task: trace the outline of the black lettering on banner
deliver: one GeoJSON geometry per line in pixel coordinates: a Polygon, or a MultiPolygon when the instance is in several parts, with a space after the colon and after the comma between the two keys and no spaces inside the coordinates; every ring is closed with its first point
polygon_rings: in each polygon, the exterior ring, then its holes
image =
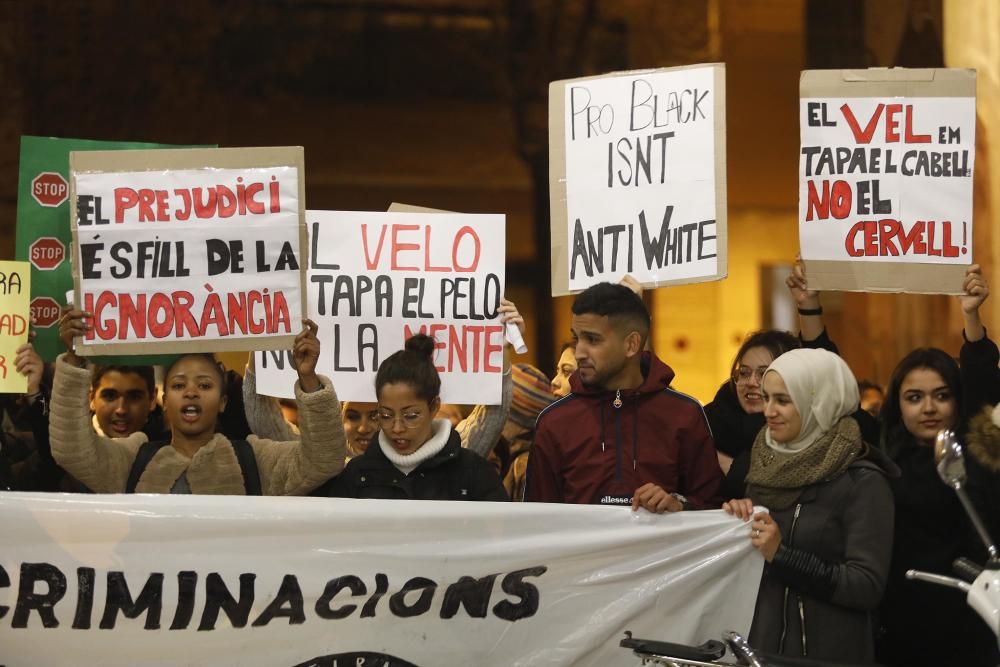
{"type": "Polygon", "coordinates": [[[493,607],[493,612],[498,618],[512,622],[535,615],[539,609],[540,596],[538,588],[534,585],[523,581],[527,577],[538,577],[547,572],[547,566],[538,566],[512,572],[506,575],[501,583],[502,590],[506,593],[520,598],[520,602],[512,602],[504,599],[493,607]]]}
{"type": "MultiPolygon", "coordinates": [[[[11,583],[8,574],[1,564],[0,566],[0,588],[9,588],[11,583]]],[[[9,610],[9,606],[0,605],[0,620],[5,617],[9,610]]]]}
{"type": "Polygon", "coordinates": [[[717,256],[717,245],[715,252],[706,255],[705,248],[706,243],[710,241],[716,241],[718,235],[706,235],[705,228],[709,226],[715,227],[716,220],[712,220],[705,220],[698,223],[698,260],[713,258],[717,256]]]}
{"type": "Polygon", "coordinates": [[[674,206],[668,205],[665,210],[660,229],[659,235],[650,237],[644,210],[639,213],[640,233],[647,270],[652,268],[655,261],[657,268],[662,268],[665,256],[664,249],[669,233],[669,226],[674,206]]]}
{"type": "Polygon", "coordinates": [[[388,590],[389,583],[387,575],[383,573],[377,573],[375,577],[376,581],[376,589],[374,593],[364,606],[361,614],[361,618],[374,617],[377,605],[380,600],[388,590]]]}
{"type": "Polygon", "coordinates": [[[445,593],[440,614],[440,618],[447,619],[453,618],[461,605],[472,618],[485,618],[488,612],[490,599],[495,581],[499,574],[492,574],[478,579],[466,576],[461,577],[458,581],[448,586],[445,593]]]}
{"type": "Polygon", "coordinates": [[[91,568],[81,567],[77,569],[77,583],[78,587],[76,612],[72,626],[73,629],[90,629],[92,622],[92,614],[94,594],[94,587],[96,579],[95,569],[91,568]]]}
{"type": "Polygon", "coordinates": [[[44,628],[55,628],[60,626],[54,612],[54,607],[66,593],[67,584],[65,575],[54,565],[47,563],[21,563],[20,578],[18,596],[12,621],[12,628],[26,629],[31,611],[37,611],[44,628]],[[35,593],[35,584],[41,581],[47,585],[47,591],[43,593],[35,593]]]}
{"type": "Polygon", "coordinates": [[[174,616],[169,629],[174,630],[188,629],[193,615],[198,576],[196,571],[182,571],[177,573],[178,587],[178,601],[174,616]]]}
{"type": "Polygon", "coordinates": [[[240,584],[239,600],[234,599],[230,593],[223,579],[218,573],[212,572],[206,577],[206,601],[198,631],[214,630],[221,609],[225,612],[232,627],[237,628],[245,627],[248,621],[248,616],[253,605],[255,593],[254,586],[256,575],[251,573],[241,574],[239,578],[240,584]]]}
{"type": "Polygon", "coordinates": [[[111,245],[110,254],[113,260],[117,262],[118,266],[112,266],[111,271],[112,278],[119,279],[128,278],[131,274],[132,269],[130,260],[128,259],[127,254],[132,252],[131,244],[121,241],[111,245]]]}
{"type": "Polygon", "coordinates": [[[323,593],[317,601],[315,607],[316,614],[323,619],[336,620],[346,618],[357,609],[357,604],[345,604],[333,610],[330,605],[336,595],[344,589],[350,589],[352,597],[365,596],[367,589],[363,581],[355,575],[347,575],[330,580],[327,584],[323,593]]]}
{"type": "Polygon", "coordinates": [[[323,270],[340,271],[340,264],[328,264],[320,263],[318,259],[318,255],[319,239],[321,227],[319,223],[313,221],[312,226],[312,232],[311,257],[310,268],[314,270],[323,270]]]}
{"type": "Polygon", "coordinates": [[[105,248],[103,243],[80,243],[81,261],[81,273],[83,279],[100,279],[102,274],[98,267],[102,259],[97,254],[105,248]]]}
{"type": "Polygon", "coordinates": [[[582,261],[584,271],[588,277],[593,277],[595,270],[603,274],[603,242],[602,233],[598,231],[598,240],[596,246],[591,232],[584,233],[579,217],[574,223],[573,246],[573,251],[571,259],[570,274],[571,279],[575,278],[578,258],[582,261]]]}
{"type": "Polygon", "coordinates": [[[437,585],[433,580],[423,577],[414,577],[406,582],[399,591],[390,596],[390,609],[393,614],[402,618],[406,618],[420,615],[426,613],[430,608],[437,585]],[[422,591],[416,601],[408,606],[406,599],[407,593],[422,591]]]}
{"type": "Polygon", "coordinates": [[[253,628],[267,625],[274,618],[282,617],[289,618],[289,625],[301,624],[305,622],[304,606],[302,593],[296,575],[285,574],[275,598],[264,610],[252,624],[253,628]]]}
{"type": "Polygon", "coordinates": [[[290,242],[286,241],[283,245],[275,266],[275,271],[290,270],[298,271],[299,267],[295,253],[290,242]]]}
{"type": "Polygon", "coordinates": [[[220,239],[206,239],[207,275],[212,276],[227,272],[236,273],[243,273],[243,242],[239,240],[232,240],[228,242],[220,239]]]}
{"type": "Polygon", "coordinates": [[[164,575],[160,573],[151,573],[137,598],[133,601],[123,572],[113,571],[107,573],[107,597],[103,616],[99,624],[99,629],[114,629],[119,611],[128,618],[134,619],[146,612],[144,628],[148,630],[159,629],[162,606],[162,592],[164,575]]]}

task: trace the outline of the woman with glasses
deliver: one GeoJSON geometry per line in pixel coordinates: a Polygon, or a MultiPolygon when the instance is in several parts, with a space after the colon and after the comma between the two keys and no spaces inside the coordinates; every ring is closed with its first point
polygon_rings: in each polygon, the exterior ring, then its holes
{"type": "MultiPolygon", "coordinates": [[[[503,501],[510,500],[494,466],[473,450],[482,449],[482,443],[469,442],[469,448],[463,448],[461,436],[447,419],[434,419],[440,405],[440,379],[433,360],[435,341],[427,335],[417,334],[406,341],[405,347],[383,361],[376,374],[377,417],[380,430],[363,454],[351,460],[343,472],[320,489],[321,494],[335,497],[431,500],[503,501]]],[[[499,308],[504,322],[513,321],[523,332],[524,322],[513,303],[504,300],[499,308]]],[[[510,364],[505,350],[504,375],[511,374],[510,364]]]]}

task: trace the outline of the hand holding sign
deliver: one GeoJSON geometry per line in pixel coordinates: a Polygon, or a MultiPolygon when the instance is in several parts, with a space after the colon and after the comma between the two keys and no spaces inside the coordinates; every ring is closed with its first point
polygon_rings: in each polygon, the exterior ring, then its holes
{"type": "Polygon", "coordinates": [[[66,362],[75,365],[81,365],[82,359],[75,354],[74,340],[79,337],[83,337],[92,327],[88,320],[92,318],[91,314],[78,309],[71,305],[63,306],[61,317],[59,321],[59,337],[67,351],[65,358],[66,362]]]}
{"type": "Polygon", "coordinates": [[[959,298],[963,313],[964,325],[964,337],[970,342],[975,342],[985,337],[986,332],[979,314],[979,309],[989,295],[988,283],[982,273],[980,265],[974,264],[967,269],[963,286],[964,293],[959,298]]]}
{"type": "Polygon", "coordinates": [[[989,289],[987,281],[983,275],[980,265],[974,264],[967,269],[965,279],[963,286],[964,294],[959,297],[962,309],[964,313],[970,313],[978,310],[989,296],[989,289]]]}
{"type": "Polygon", "coordinates": [[[792,272],[786,279],[786,283],[799,309],[813,309],[819,307],[819,295],[818,291],[809,289],[806,273],[805,265],[800,255],[798,255],[794,264],[792,272]]]}
{"type": "Polygon", "coordinates": [[[318,325],[310,319],[303,319],[304,327],[303,331],[296,336],[293,351],[292,359],[299,376],[300,385],[305,392],[315,392],[321,385],[315,372],[320,353],[320,342],[317,336],[318,330],[318,325]]]}
{"type": "Polygon", "coordinates": [[[518,354],[522,354],[528,350],[523,340],[523,336],[525,332],[525,323],[523,318],[512,301],[502,298],[500,302],[500,306],[498,310],[501,317],[501,321],[506,327],[508,344],[515,349],[518,354]]]}
{"type": "Polygon", "coordinates": [[[15,367],[16,371],[27,378],[27,388],[25,393],[30,396],[37,395],[39,391],[44,368],[44,363],[40,356],[36,353],[31,343],[26,343],[17,348],[15,359],[15,367]]]}

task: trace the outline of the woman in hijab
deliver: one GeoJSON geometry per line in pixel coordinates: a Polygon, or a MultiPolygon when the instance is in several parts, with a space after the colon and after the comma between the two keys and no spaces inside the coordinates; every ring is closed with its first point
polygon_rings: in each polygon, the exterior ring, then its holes
{"type": "Polygon", "coordinates": [[[894,510],[891,490],[886,477],[895,473],[895,467],[881,452],[864,444],[858,424],[851,415],[858,407],[858,385],[846,363],[837,355],[824,350],[800,349],[789,351],[774,360],[765,372],[762,385],[766,423],[753,444],[747,481],[749,497],[724,503],[723,509],[751,523],[751,542],[766,560],[750,635],[751,644],[762,651],[784,655],[859,662],[872,661],[874,650],[874,612],[882,596],[890,563],[894,510]],[[754,512],[755,505],[767,507],[769,511],[754,512]]]}

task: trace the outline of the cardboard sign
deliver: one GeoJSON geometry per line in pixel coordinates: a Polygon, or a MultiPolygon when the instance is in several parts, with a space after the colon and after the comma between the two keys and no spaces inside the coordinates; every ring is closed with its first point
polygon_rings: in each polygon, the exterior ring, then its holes
{"type": "MultiPolygon", "coordinates": [[[[53,361],[64,349],[58,335],[58,320],[65,293],[73,288],[70,253],[69,153],[75,151],[183,148],[151,143],[100,141],[46,137],[22,136],[21,140],[18,191],[15,258],[32,264],[32,283],[31,308],[34,319],[34,349],[45,361],[53,361]]],[[[102,358],[97,363],[121,364],[126,363],[150,364],[163,362],[155,357],[139,358],[133,357],[128,359],[102,358]]]]}
{"type": "Polygon", "coordinates": [[[976,120],[975,71],[950,69],[904,70],[875,69],[863,71],[803,71],[801,79],[800,123],[801,133],[799,216],[800,253],[806,262],[810,286],[816,289],[961,294],[965,269],[973,262],[973,182],[976,120]]]}
{"type": "Polygon", "coordinates": [[[71,153],[71,198],[75,215],[73,219],[75,303],[94,315],[92,331],[77,343],[77,354],[210,351],[290,348],[306,311],[303,288],[305,255],[303,156],[301,147],[271,148],[71,153]]]}
{"type": "Polygon", "coordinates": [[[764,560],[749,542],[749,525],[718,510],[657,515],[613,507],[543,504],[147,495],[73,495],[7,493],[0,495],[0,518],[5,536],[0,549],[0,665],[200,665],[337,667],[473,665],[481,667],[633,666],[638,659],[618,645],[626,629],[641,637],[698,644],[732,630],[747,634],[751,621],[764,560]]]}
{"type": "Polygon", "coordinates": [[[0,260],[0,393],[24,393],[27,389],[27,378],[16,370],[15,365],[16,349],[28,342],[30,315],[31,273],[29,262],[21,262],[0,260]]]}
{"type": "Polygon", "coordinates": [[[578,292],[598,282],[616,282],[629,273],[647,287],[717,280],[727,275],[725,108],[725,67],[720,64],[616,73],[554,82],[549,87],[550,194],[552,242],[552,292],[554,296],[578,292]]]}
{"type": "MultiPolygon", "coordinates": [[[[449,213],[307,212],[310,254],[308,286],[311,318],[318,323],[322,348],[318,371],[331,377],[340,399],[375,402],[374,378],[381,361],[402,348],[409,335],[423,331],[437,340],[435,361],[442,380],[442,401],[497,405],[501,398],[504,334],[498,311],[505,284],[505,221],[503,215],[469,215],[449,213]]],[[[296,376],[287,353],[260,353],[256,355],[257,388],[260,394],[291,398],[296,376]]]]}

